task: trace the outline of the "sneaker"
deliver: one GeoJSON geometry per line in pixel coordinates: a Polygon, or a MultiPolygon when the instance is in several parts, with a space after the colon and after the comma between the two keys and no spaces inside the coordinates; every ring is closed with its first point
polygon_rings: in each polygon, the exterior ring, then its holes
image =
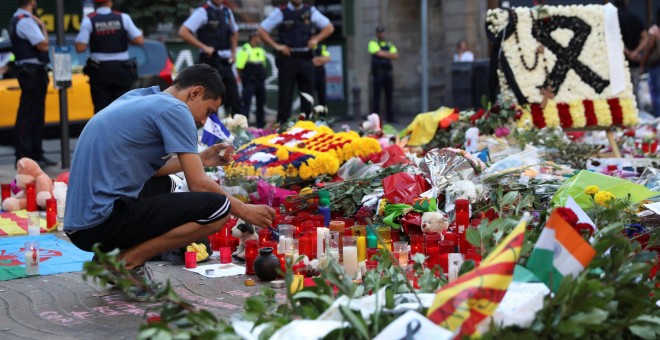
{"type": "MultiPolygon", "coordinates": [[[[114,286],[118,280],[115,273],[106,267],[107,274],[106,275],[107,283],[114,286]]],[[[95,254],[92,259],[91,262],[99,263],[96,254],[95,254]]]]}
{"type": "MultiPolygon", "coordinates": [[[[156,290],[162,289],[163,285],[158,281],[153,278],[153,273],[146,265],[142,265],[130,270],[131,275],[135,278],[142,281],[146,281],[151,289],[156,290]]],[[[144,302],[148,301],[153,300],[152,294],[147,290],[141,287],[134,286],[129,288],[125,292],[125,296],[129,299],[140,302],[144,302]]]]}
{"type": "Polygon", "coordinates": [[[45,168],[47,167],[54,166],[58,165],[58,162],[55,161],[47,158],[45,156],[43,157],[35,160],[41,168],[45,168]]]}

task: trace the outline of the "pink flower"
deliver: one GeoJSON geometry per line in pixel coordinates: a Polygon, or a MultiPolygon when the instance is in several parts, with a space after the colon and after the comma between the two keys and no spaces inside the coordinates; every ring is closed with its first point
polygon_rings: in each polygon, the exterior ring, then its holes
{"type": "Polygon", "coordinates": [[[510,130],[506,127],[499,127],[495,129],[495,136],[499,138],[508,136],[510,134],[510,130]]]}

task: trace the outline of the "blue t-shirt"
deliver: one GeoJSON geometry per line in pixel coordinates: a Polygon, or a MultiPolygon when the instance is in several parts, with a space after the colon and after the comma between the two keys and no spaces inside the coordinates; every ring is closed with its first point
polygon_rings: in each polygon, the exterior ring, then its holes
{"type": "Polygon", "coordinates": [[[189,109],[185,103],[166,93],[161,93],[157,85],[150,88],[136,89],[125,94],[96,115],[87,123],[78,140],[73,158],[68,186],[64,224],[67,231],[80,230],[91,228],[103,222],[111,213],[114,201],[120,197],[137,197],[145,182],[155,174],[174,153],[198,153],[196,125],[189,109]]]}

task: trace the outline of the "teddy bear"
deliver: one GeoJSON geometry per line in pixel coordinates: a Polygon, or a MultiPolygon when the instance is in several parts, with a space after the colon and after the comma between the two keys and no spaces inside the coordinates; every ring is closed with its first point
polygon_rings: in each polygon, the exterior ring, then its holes
{"type": "Polygon", "coordinates": [[[233,259],[245,260],[245,241],[253,239],[258,241],[258,231],[252,224],[248,223],[241,219],[239,219],[235,225],[231,230],[232,236],[239,239],[239,244],[236,250],[232,255],[233,259]]]}
{"type": "Polygon", "coordinates": [[[15,211],[27,208],[27,200],[25,190],[27,183],[36,183],[36,197],[37,205],[45,210],[47,199],[53,198],[52,194],[54,185],[51,179],[41,168],[36,161],[25,157],[18,160],[16,168],[17,173],[15,180],[17,186],[20,190],[17,194],[4,200],[2,204],[3,211],[15,211]]]}
{"type": "Polygon", "coordinates": [[[431,212],[424,212],[422,216],[421,229],[423,233],[427,233],[431,232],[440,233],[446,231],[448,228],[449,223],[447,218],[445,214],[436,210],[431,212]]]}

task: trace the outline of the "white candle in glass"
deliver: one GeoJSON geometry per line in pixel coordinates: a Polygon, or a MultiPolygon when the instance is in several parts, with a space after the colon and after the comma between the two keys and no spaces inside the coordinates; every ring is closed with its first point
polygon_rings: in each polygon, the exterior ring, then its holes
{"type": "Polygon", "coordinates": [[[324,249],[325,235],[328,230],[328,228],[322,227],[317,227],[317,258],[320,259],[324,253],[324,249]]]}
{"type": "Polygon", "coordinates": [[[36,236],[40,235],[40,219],[39,212],[37,211],[30,211],[32,212],[27,212],[28,222],[28,235],[31,236],[36,236]]]}
{"type": "Polygon", "coordinates": [[[25,253],[25,271],[26,275],[39,275],[39,258],[38,249],[33,247],[27,248],[26,246],[25,253]]]}
{"type": "Polygon", "coordinates": [[[345,273],[353,279],[357,278],[358,271],[357,248],[356,246],[348,246],[344,245],[343,250],[343,266],[345,273]]]}

